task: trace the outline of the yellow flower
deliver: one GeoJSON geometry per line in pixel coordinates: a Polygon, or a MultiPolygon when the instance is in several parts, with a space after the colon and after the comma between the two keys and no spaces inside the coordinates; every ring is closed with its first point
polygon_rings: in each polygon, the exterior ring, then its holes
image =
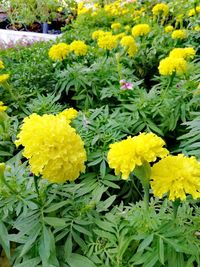
{"type": "Polygon", "coordinates": [[[107,35],[105,36],[101,36],[98,40],[98,46],[103,49],[106,50],[110,50],[114,49],[117,45],[117,38],[115,36],[111,35],[107,35]]]}
{"type": "Polygon", "coordinates": [[[36,114],[33,114],[26,118],[25,118],[20,132],[17,137],[18,139],[15,143],[17,146],[22,145],[24,146],[23,154],[29,161],[32,172],[36,175],[40,175],[51,182],[60,183],[67,181],[67,180],[72,181],[76,179],[85,169],[84,163],[86,160],[86,153],[84,148],[84,144],[80,136],[76,133],[75,129],[71,127],[63,115],[46,115],[40,116],[36,114]]]}
{"type": "Polygon", "coordinates": [[[194,29],[196,31],[200,31],[200,26],[195,26],[194,29]]]}
{"type": "Polygon", "coordinates": [[[196,13],[194,8],[189,10],[188,16],[190,17],[196,15],[194,14],[199,14],[200,12],[200,6],[197,6],[196,9],[196,13]]]}
{"type": "Polygon", "coordinates": [[[167,16],[169,12],[169,8],[168,5],[167,5],[163,3],[158,3],[160,4],[157,4],[153,7],[152,12],[154,16],[159,16],[157,15],[164,14],[162,15],[167,16]]]}
{"type": "Polygon", "coordinates": [[[138,49],[135,41],[133,37],[131,36],[124,36],[121,41],[120,44],[125,48],[126,48],[128,53],[130,57],[134,56],[138,49]]]}
{"type": "Polygon", "coordinates": [[[164,30],[165,30],[166,33],[171,32],[172,32],[174,28],[172,27],[174,26],[169,25],[167,26],[166,26],[164,30]]]}
{"type": "Polygon", "coordinates": [[[70,46],[68,44],[64,43],[58,43],[60,44],[56,44],[51,47],[48,53],[49,57],[54,61],[61,61],[65,59],[68,55],[70,52],[70,46]]]}
{"type": "Polygon", "coordinates": [[[57,8],[58,13],[59,12],[62,12],[63,11],[63,7],[61,7],[57,8]]]}
{"type": "Polygon", "coordinates": [[[194,58],[196,52],[195,52],[194,48],[190,47],[186,48],[175,48],[170,52],[169,56],[172,57],[182,58],[187,59],[192,58],[190,59],[194,58]]]}
{"type": "Polygon", "coordinates": [[[185,39],[187,37],[187,33],[186,30],[175,30],[174,32],[173,30],[171,37],[174,39],[185,39]]]}
{"type": "Polygon", "coordinates": [[[92,34],[92,39],[95,40],[103,36],[109,35],[110,36],[113,34],[110,32],[106,32],[102,30],[96,30],[98,31],[94,31],[92,34]]]}
{"type": "Polygon", "coordinates": [[[132,34],[134,37],[147,35],[150,31],[150,26],[147,24],[139,24],[137,25],[132,28],[132,34]]]}
{"type": "Polygon", "coordinates": [[[0,163],[0,181],[1,183],[1,178],[3,178],[5,169],[6,169],[6,164],[4,163],[0,163]]]}
{"type": "Polygon", "coordinates": [[[10,75],[8,74],[4,74],[0,75],[0,84],[3,84],[4,83],[9,79],[10,75]]]}
{"type": "Polygon", "coordinates": [[[4,104],[1,100],[0,103],[0,112],[5,112],[3,111],[7,110],[7,106],[4,106],[4,104]]]}
{"type": "Polygon", "coordinates": [[[161,160],[152,167],[151,180],[151,186],[153,190],[154,195],[160,198],[162,198],[164,194],[169,194],[168,198],[173,201],[176,199],[185,200],[186,198],[186,194],[190,194],[195,199],[200,197],[200,163],[193,157],[188,158],[183,155],[184,154],[180,154],[176,156],[169,156],[161,160]]]}
{"type": "Polygon", "coordinates": [[[186,72],[187,68],[187,62],[182,58],[166,57],[168,58],[165,58],[160,61],[158,69],[159,69],[159,73],[162,75],[172,75],[175,71],[178,74],[182,74],[186,72]]]}
{"type": "Polygon", "coordinates": [[[78,113],[78,111],[72,108],[68,108],[70,109],[66,109],[57,115],[60,117],[60,116],[64,116],[68,123],[69,123],[74,119],[77,117],[78,113]]]}
{"type": "Polygon", "coordinates": [[[122,179],[128,179],[129,175],[134,170],[136,166],[140,166],[147,162],[152,162],[156,161],[157,157],[162,158],[168,155],[168,150],[164,148],[165,142],[159,137],[152,133],[142,133],[137,136],[133,137],[129,137],[125,140],[120,141],[110,145],[110,149],[108,153],[108,160],[109,166],[115,170],[116,175],[122,174],[122,179]]]}
{"type": "Polygon", "coordinates": [[[73,41],[70,45],[70,50],[74,52],[77,56],[83,56],[87,54],[88,48],[88,47],[83,41],[77,40],[78,41],[73,41]]]}
{"type": "Polygon", "coordinates": [[[118,40],[124,37],[126,35],[123,31],[123,33],[120,33],[116,35],[114,35],[117,39],[118,40]]]}
{"type": "Polygon", "coordinates": [[[117,30],[121,28],[121,24],[119,23],[114,23],[111,25],[111,29],[116,30],[117,30]]]}
{"type": "Polygon", "coordinates": [[[2,61],[0,59],[0,69],[4,69],[4,65],[2,61]]]}

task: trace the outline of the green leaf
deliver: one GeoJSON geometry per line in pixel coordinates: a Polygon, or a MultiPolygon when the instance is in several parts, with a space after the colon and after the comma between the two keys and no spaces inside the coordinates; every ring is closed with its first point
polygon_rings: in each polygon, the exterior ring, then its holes
{"type": "Polygon", "coordinates": [[[54,227],[62,227],[67,226],[66,222],[64,218],[50,217],[44,217],[44,221],[48,224],[54,227]]]}
{"type": "Polygon", "coordinates": [[[164,257],[164,246],[163,239],[160,237],[159,236],[158,243],[158,255],[160,262],[164,265],[165,260],[164,257]]]}
{"type": "Polygon", "coordinates": [[[73,253],[67,262],[68,263],[70,267],[96,267],[96,265],[90,260],[84,256],[81,256],[83,255],[73,253]]]}
{"type": "Polygon", "coordinates": [[[40,262],[41,261],[39,257],[35,257],[37,258],[33,258],[29,260],[25,260],[23,263],[17,264],[16,263],[15,267],[22,267],[33,266],[33,267],[37,266],[40,262]]]}
{"type": "Polygon", "coordinates": [[[106,200],[102,202],[98,203],[97,207],[97,211],[99,212],[106,211],[112,204],[116,198],[116,195],[114,195],[110,197],[106,200]]]}
{"type": "Polygon", "coordinates": [[[137,251],[139,252],[142,251],[150,245],[153,240],[154,234],[149,234],[151,235],[147,236],[148,237],[144,239],[139,246],[137,251]]]}
{"type": "Polygon", "coordinates": [[[64,200],[66,201],[62,201],[53,205],[48,208],[44,209],[44,213],[49,213],[55,211],[64,206],[68,203],[68,200],[64,200]]]}
{"type": "Polygon", "coordinates": [[[10,258],[10,246],[9,237],[6,226],[4,224],[1,220],[0,223],[0,243],[2,246],[6,254],[7,258],[10,258]]]}

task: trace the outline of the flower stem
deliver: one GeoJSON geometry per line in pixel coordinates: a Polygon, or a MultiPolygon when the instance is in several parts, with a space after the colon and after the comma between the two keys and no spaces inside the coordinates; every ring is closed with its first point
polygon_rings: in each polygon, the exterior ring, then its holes
{"type": "Polygon", "coordinates": [[[177,200],[173,201],[172,206],[173,204],[173,218],[174,220],[178,217],[177,216],[178,209],[180,205],[180,200],[179,199],[175,199],[177,200]]]}
{"type": "Polygon", "coordinates": [[[39,190],[38,181],[39,177],[34,175],[34,183],[36,192],[38,196],[38,200],[40,204],[41,205],[42,205],[42,201],[39,190]]]}

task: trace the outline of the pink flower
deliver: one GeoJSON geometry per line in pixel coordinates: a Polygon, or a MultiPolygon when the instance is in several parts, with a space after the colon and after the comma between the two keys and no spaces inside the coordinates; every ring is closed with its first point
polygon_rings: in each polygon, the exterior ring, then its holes
{"type": "Polygon", "coordinates": [[[127,81],[123,79],[124,80],[120,80],[121,90],[132,90],[133,88],[133,84],[129,82],[127,82],[127,81]]]}

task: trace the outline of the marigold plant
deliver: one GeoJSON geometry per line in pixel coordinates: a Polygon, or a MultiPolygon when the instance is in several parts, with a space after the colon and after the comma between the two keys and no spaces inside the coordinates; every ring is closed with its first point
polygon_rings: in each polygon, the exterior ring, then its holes
{"type": "Polygon", "coordinates": [[[77,56],[83,56],[87,54],[88,48],[88,47],[83,41],[77,40],[78,41],[73,41],[70,45],[70,50],[74,52],[77,56]]]}
{"type": "Polygon", "coordinates": [[[0,75],[0,84],[3,84],[4,83],[9,79],[10,75],[8,74],[4,74],[0,75]]]}
{"type": "Polygon", "coordinates": [[[168,57],[166,58],[165,58],[160,61],[158,69],[159,69],[159,73],[162,75],[172,75],[173,73],[182,74],[186,72],[187,70],[187,62],[183,59],[185,58],[168,57]]]}
{"type": "Polygon", "coordinates": [[[65,59],[68,55],[70,52],[70,46],[68,44],[64,43],[58,43],[60,44],[56,44],[51,47],[48,54],[50,58],[54,61],[61,61],[65,59]]]}
{"type": "Polygon", "coordinates": [[[147,35],[150,31],[150,26],[147,24],[139,24],[137,25],[132,28],[132,34],[134,37],[147,35]]]}
{"type": "Polygon", "coordinates": [[[167,16],[169,12],[169,8],[168,5],[167,5],[163,3],[158,3],[160,4],[157,4],[153,7],[152,12],[154,16],[157,16],[161,14],[162,15],[167,16]]]}
{"type": "Polygon", "coordinates": [[[171,37],[174,39],[185,39],[187,37],[187,33],[186,30],[175,30],[174,32],[173,30],[171,37]]]}

